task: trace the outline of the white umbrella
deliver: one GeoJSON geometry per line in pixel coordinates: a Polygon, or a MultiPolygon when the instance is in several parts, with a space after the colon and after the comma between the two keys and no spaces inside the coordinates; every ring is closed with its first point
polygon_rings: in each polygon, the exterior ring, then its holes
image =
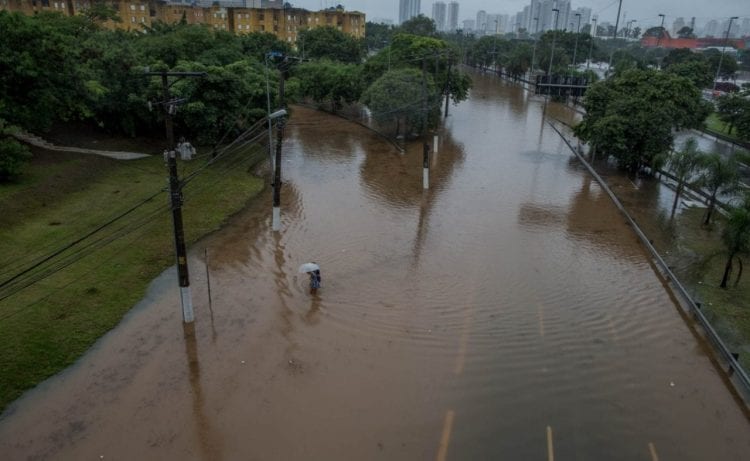
{"type": "Polygon", "coordinates": [[[306,263],[301,265],[298,269],[299,273],[307,273],[315,271],[320,269],[317,263],[306,263]]]}

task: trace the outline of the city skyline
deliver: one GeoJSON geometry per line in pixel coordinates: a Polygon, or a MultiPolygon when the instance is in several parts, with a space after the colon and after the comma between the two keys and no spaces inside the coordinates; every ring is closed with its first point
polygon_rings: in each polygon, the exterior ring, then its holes
{"type": "MultiPolygon", "coordinates": [[[[687,23],[694,16],[698,24],[705,24],[712,20],[720,21],[733,16],[750,19],[750,4],[745,0],[724,0],[715,3],[678,0],[662,0],[655,2],[648,0],[623,0],[620,20],[636,20],[641,28],[658,26],[660,22],[659,14],[666,14],[666,24],[671,25],[673,21],[682,16],[687,23]]],[[[392,19],[395,25],[399,20],[399,0],[298,0],[290,2],[296,6],[309,9],[317,9],[334,6],[341,4],[348,10],[364,12],[368,18],[392,19]]],[[[531,0],[506,0],[500,7],[497,2],[485,0],[458,0],[460,7],[458,21],[460,25],[466,20],[475,20],[478,11],[483,10],[490,14],[505,14],[513,16],[529,4],[531,0]]],[[[618,4],[616,0],[580,0],[571,2],[574,9],[584,7],[592,9],[592,16],[597,16],[600,22],[615,22],[618,4]]],[[[418,11],[426,17],[431,17],[433,0],[423,0],[418,11]]]]}

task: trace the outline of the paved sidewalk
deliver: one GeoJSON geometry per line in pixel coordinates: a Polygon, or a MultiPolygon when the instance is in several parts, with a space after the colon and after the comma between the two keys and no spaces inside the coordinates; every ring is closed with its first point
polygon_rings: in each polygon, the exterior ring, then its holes
{"type": "Polygon", "coordinates": [[[98,155],[108,157],[119,160],[130,160],[149,157],[148,154],[129,152],[100,150],[72,147],[57,146],[35,135],[22,131],[11,134],[20,141],[45,149],[55,151],[73,152],[77,153],[98,155]]]}

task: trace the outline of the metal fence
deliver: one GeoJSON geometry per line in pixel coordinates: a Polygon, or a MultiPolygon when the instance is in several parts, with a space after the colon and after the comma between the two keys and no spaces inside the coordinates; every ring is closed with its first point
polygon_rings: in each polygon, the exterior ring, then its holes
{"type": "Polygon", "coordinates": [[[672,284],[674,293],[679,295],[682,308],[688,311],[702,328],[706,338],[714,347],[726,367],[726,376],[735,387],[747,407],[750,406],[750,378],[738,361],[739,355],[732,352],[724,342],[701,310],[701,304],[695,301],[688,291],[680,282],[640,228],[605,182],[575,147],[571,144],[560,130],[553,123],[547,122],[555,130],[611,199],[616,206],[625,217],[638,236],[641,242],[649,251],[662,275],[672,284]]]}

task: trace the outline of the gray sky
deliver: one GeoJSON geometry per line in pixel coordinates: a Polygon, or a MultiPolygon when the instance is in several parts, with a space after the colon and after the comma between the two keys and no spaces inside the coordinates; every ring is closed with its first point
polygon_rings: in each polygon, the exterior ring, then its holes
{"type": "MultiPolygon", "coordinates": [[[[626,14],[625,20],[637,19],[641,27],[655,25],[660,21],[658,14],[662,13],[666,15],[666,23],[670,24],[677,17],[683,16],[687,21],[691,17],[695,16],[698,23],[704,23],[710,19],[721,19],[733,16],[750,18],[750,1],[746,0],[623,0],[622,14],[626,14]]],[[[370,18],[389,18],[397,21],[399,0],[289,0],[293,5],[313,10],[342,3],[347,10],[363,11],[370,18]]],[[[530,0],[457,0],[459,4],[459,21],[475,18],[477,11],[483,9],[491,14],[514,14],[530,3],[530,0]]],[[[572,0],[572,7],[590,7],[593,14],[598,14],[600,22],[605,21],[614,22],[617,12],[618,0],[572,0]]],[[[421,0],[422,13],[430,17],[433,0],[421,0]]]]}

